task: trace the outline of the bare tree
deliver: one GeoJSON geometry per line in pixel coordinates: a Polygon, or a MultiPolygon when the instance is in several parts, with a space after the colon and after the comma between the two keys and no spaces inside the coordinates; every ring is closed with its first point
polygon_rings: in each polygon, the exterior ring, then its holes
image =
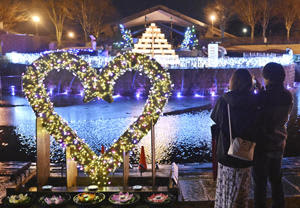
{"type": "Polygon", "coordinates": [[[36,0],[35,3],[36,3],[45,10],[49,18],[53,24],[55,28],[56,32],[57,44],[58,47],[61,47],[61,43],[63,31],[64,23],[67,17],[70,16],[70,11],[69,9],[72,4],[72,0],[36,0]]]}
{"type": "Polygon", "coordinates": [[[288,41],[290,40],[290,32],[293,25],[297,18],[298,12],[299,8],[300,10],[299,0],[278,0],[278,2],[277,11],[280,16],[283,17],[285,26],[287,32],[286,36],[288,41]]]}
{"type": "Polygon", "coordinates": [[[243,22],[251,27],[251,37],[252,41],[254,39],[254,35],[255,25],[257,24],[259,17],[259,0],[236,0],[235,3],[235,10],[239,17],[243,22]]]}
{"type": "Polygon", "coordinates": [[[275,5],[276,5],[274,0],[260,0],[259,3],[259,15],[260,19],[259,20],[263,30],[262,32],[262,36],[264,40],[266,37],[266,32],[270,19],[272,16],[274,12],[273,11],[275,5]]]}
{"type": "Polygon", "coordinates": [[[27,11],[27,10],[24,6],[23,2],[16,0],[0,0],[0,22],[4,23],[3,24],[3,28],[7,30],[10,30],[18,23],[27,21],[29,18],[27,11]]]}
{"type": "Polygon", "coordinates": [[[205,9],[207,16],[210,16],[211,14],[215,14],[217,17],[219,25],[221,32],[221,38],[224,38],[224,33],[228,22],[234,14],[233,5],[234,0],[216,0],[212,3],[208,4],[206,8],[205,9]]]}
{"type": "Polygon", "coordinates": [[[92,35],[96,37],[98,39],[101,33],[103,32],[105,24],[111,21],[115,18],[117,17],[117,12],[114,6],[113,5],[111,0],[73,0],[74,4],[72,13],[74,18],[78,20],[83,30],[84,34],[85,41],[89,40],[88,39],[88,35],[92,35]]]}

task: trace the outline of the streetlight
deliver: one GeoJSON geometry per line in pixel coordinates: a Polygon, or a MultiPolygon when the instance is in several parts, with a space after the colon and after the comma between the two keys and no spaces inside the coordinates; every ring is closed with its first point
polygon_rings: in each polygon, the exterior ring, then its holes
{"type": "Polygon", "coordinates": [[[69,33],[68,31],[68,37],[72,39],[75,37],[75,36],[74,32],[70,31],[69,33]]]}
{"type": "Polygon", "coordinates": [[[32,20],[35,24],[36,35],[38,36],[38,24],[40,21],[40,17],[35,15],[36,16],[32,16],[32,20]]]}
{"type": "Polygon", "coordinates": [[[215,15],[211,15],[210,18],[212,22],[212,31],[213,33],[213,28],[214,20],[216,19],[215,15]]]}
{"type": "Polygon", "coordinates": [[[247,28],[243,28],[242,32],[246,35],[247,31],[248,32],[247,28]]]}

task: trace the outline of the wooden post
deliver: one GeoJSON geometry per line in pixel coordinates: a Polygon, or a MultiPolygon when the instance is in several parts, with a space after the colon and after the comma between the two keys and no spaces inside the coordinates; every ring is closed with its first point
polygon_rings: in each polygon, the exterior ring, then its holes
{"type": "Polygon", "coordinates": [[[173,41],[173,26],[172,15],[170,18],[171,27],[170,40],[172,41],[170,41],[172,45],[173,41]]]}
{"type": "Polygon", "coordinates": [[[66,157],[67,179],[67,188],[74,187],[78,184],[76,182],[77,180],[78,173],[77,166],[77,162],[73,160],[72,159],[70,149],[68,146],[66,149],[66,157]]]}
{"type": "Polygon", "coordinates": [[[154,32],[153,27],[150,26],[152,33],[152,38],[151,51],[152,57],[150,58],[154,58],[154,32]]]}
{"type": "Polygon", "coordinates": [[[211,142],[212,150],[212,164],[213,172],[213,176],[214,182],[217,178],[218,165],[216,151],[217,147],[216,140],[217,140],[219,131],[217,125],[215,124],[211,126],[212,144],[211,142]]]}
{"type": "Polygon", "coordinates": [[[38,189],[40,189],[43,185],[47,184],[49,176],[50,176],[50,136],[46,130],[46,129],[42,127],[42,118],[37,117],[36,120],[36,136],[37,156],[37,167],[36,165],[37,179],[38,189]]]}
{"type": "MultiPolygon", "coordinates": [[[[2,77],[0,75],[0,97],[2,97],[2,79],[1,81],[2,77]]],[[[0,47],[1,49],[1,45],[0,43],[0,47]]]]}
{"type": "Polygon", "coordinates": [[[128,188],[129,171],[129,152],[127,152],[123,151],[123,188],[125,192],[128,188]]]}
{"type": "Polygon", "coordinates": [[[151,135],[151,151],[152,167],[152,186],[154,189],[155,185],[156,175],[156,170],[155,155],[155,131],[153,122],[153,118],[152,120],[151,135]]]}

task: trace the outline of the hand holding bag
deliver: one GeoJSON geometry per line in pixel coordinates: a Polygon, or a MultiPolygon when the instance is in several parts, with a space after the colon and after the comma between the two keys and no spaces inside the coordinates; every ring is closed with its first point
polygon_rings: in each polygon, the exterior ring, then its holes
{"type": "Polygon", "coordinates": [[[248,161],[252,161],[253,159],[254,151],[256,143],[243,139],[239,137],[235,137],[233,141],[232,136],[231,120],[230,115],[230,108],[229,104],[227,104],[228,118],[229,127],[230,139],[230,146],[227,154],[233,157],[248,161]]]}

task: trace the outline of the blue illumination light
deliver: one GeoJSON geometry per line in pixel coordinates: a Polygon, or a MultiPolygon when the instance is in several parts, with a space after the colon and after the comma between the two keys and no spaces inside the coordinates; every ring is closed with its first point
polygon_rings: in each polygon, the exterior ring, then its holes
{"type": "Polygon", "coordinates": [[[214,97],[216,96],[216,92],[215,91],[211,91],[210,94],[213,98],[214,97]]]}
{"type": "Polygon", "coordinates": [[[118,94],[111,97],[116,98],[122,97],[120,96],[122,95],[118,94]]]}
{"type": "Polygon", "coordinates": [[[53,88],[50,88],[49,91],[49,93],[52,97],[53,93],[53,88]]]}
{"type": "Polygon", "coordinates": [[[136,97],[138,100],[141,96],[139,92],[136,93],[136,97]]]}
{"type": "Polygon", "coordinates": [[[196,94],[195,92],[194,97],[199,98],[203,98],[204,96],[205,95],[201,95],[197,93],[196,94]]]}
{"type": "Polygon", "coordinates": [[[258,94],[258,90],[256,89],[254,89],[254,94],[258,94]]]}
{"type": "Polygon", "coordinates": [[[14,97],[15,93],[15,86],[11,86],[11,95],[13,95],[14,97]]]}
{"type": "Polygon", "coordinates": [[[84,91],[82,89],[80,92],[80,96],[84,97],[82,96],[84,96],[84,91]]]}
{"type": "Polygon", "coordinates": [[[181,93],[182,92],[177,92],[177,98],[179,98],[183,97],[181,93]]]}
{"type": "Polygon", "coordinates": [[[68,90],[64,90],[66,91],[62,94],[68,95],[68,90]]]}

